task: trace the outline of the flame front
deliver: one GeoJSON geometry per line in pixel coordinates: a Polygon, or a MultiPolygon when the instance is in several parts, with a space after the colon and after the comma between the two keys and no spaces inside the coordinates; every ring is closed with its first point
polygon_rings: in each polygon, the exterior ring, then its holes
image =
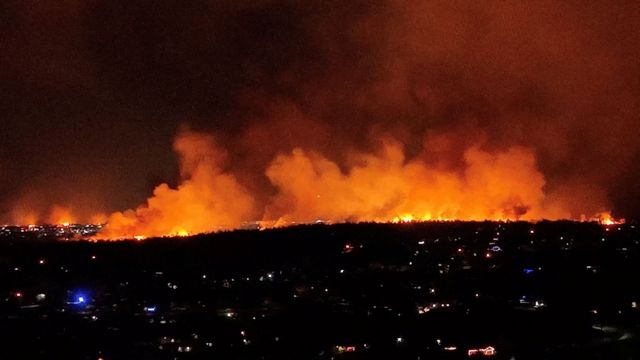
{"type": "Polygon", "coordinates": [[[445,171],[434,168],[421,159],[406,161],[401,146],[395,143],[386,143],[379,155],[366,154],[358,156],[355,163],[362,164],[351,167],[347,172],[341,171],[338,165],[317,154],[298,149],[287,155],[282,155],[275,159],[267,170],[267,176],[279,191],[267,208],[266,219],[283,219],[287,222],[311,222],[318,219],[336,221],[387,221],[400,222],[436,220],[485,220],[560,218],[570,216],[561,206],[546,198],[543,192],[544,178],[535,166],[535,159],[531,152],[523,148],[512,148],[503,152],[492,154],[474,147],[465,152],[465,169],[461,172],[445,171]]]}
{"type": "Polygon", "coordinates": [[[607,226],[624,224],[625,223],[625,219],[621,218],[622,219],[617,219],[612,216],[610,212],[606,212],[599,214],[593,219],[591,220],[595,220],[597,221],[601,224],[607,226]]]}
{"type": "Polygon", "coordinates": [[[130,238],[143,239],[156,236],[186,236],[193,234],[239,227],[243,219],[252,218],[253,200],[246,189],[240,185],[235,177],[222,171],[221,166],[225,158],[225,152],[216,145],[214,139],[209,135],[185,131],[175,139],[174,148],[180,157],[182,183],[175,189],[166,184],[161,184],[155,188],[153,196],[137,209],[114,213],[108,218],[107,225],[98,236],[102,238],[130,238]]]}
{"type": "MultiPolygon", "coordinates": [[[[529,220],[570,218],[570,212],[560,200],[546,195],[544,191],[545,179],[536,166],[535,156],[531,150],[521,147],[512,147],[502,151],[490,152],[473,145],[464,152],[464,165],[461,169],[447,170],[432,165],[422,158],[407,159],[400,143],[388,140],[382,141],[379,152],[352,154],[352,165],[345,169],[317,152],[298,148],[276,156],[265,170],[265,175],[276,191],[262,204],[233,173],[224,169],[225,153],[210,135],[186,131],[177,136],[174,147],[180,157],[182,183],[174,189],[164,183],[155,188],[152,198],[136,209],[112,214],[99,237],[108,239],[127,238],[143,239],[158,236],[187,236],[191,234],[237,228],[246,222],[259,223],[261,227],[285,226],[298,223],[365,221],[405,223],[417,221],[484,220],[529,220]]],[[[605,223],[613,220],[609,217],[601,221],[605,223]]]]}

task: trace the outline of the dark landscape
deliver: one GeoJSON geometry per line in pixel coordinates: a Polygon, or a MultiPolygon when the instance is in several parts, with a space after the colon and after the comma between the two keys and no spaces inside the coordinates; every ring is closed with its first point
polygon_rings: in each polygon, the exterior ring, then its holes
{"type": "Polygon", "coordinates": [[[640,287],[636,284],[640,273],[640,232],[634,223],[607,225],[591,222],[434,222],[395,224],[304,225],[263,231],[245,230],[183,238],[164,238],[118,242],[70,241],[49,238],[29,239],[6,235],[0,239],[1,309],[2,358],[81,359],[452,359],[481,358],[510,359],[637,359],[640,355],[640,287]]]}

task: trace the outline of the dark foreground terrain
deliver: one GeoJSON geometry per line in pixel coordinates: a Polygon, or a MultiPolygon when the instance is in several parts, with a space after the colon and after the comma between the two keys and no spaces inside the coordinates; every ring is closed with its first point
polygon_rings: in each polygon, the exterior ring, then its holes
{"type": "Polygon", "coordinates": [[[640,359],[640,233],[634,224],[604,226],[594,223],[551,222],[529,223],[450,223],[313,225],[266,231],[246,231],[173,239],[154,239],[138,242],[35,241],[9,236],[0,237],[0,359],[473,359],[640,359]]]}

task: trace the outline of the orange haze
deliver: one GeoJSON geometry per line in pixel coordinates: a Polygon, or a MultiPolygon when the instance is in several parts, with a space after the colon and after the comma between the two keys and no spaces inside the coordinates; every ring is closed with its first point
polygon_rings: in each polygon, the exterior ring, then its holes
{"type": "Polygon", "coordinates": [[[464,154],[465,168],[462,172],[436,170],[420,160],[407,161],[399,144],[385,143],[379,154],[360,154],[355,165],[344,172],[334,163],[317,154],[309,153],[297,148],[292,153],[278,156],[267,170],[267,176],[279,190],[267,212],[267,218],[299,222],[309,222],[317,220],[348,221],[437,220],[527,219],[556,218],[568,216],[559,205],[546,203],[543,191],[544,178],[535,166],[535,159],[528,150],[521,148],[511,148],[503,152],[491,154],[474,147],[468,149],[464,154]]]}
{"type": "Polygon", "coordinates": [[[391,140],[380,141],[379,151],[372,153],[354,153],[349,156],[349,165],[344,168],[315,151],[298,148],[277,155],[264,171],[275,191],[264,204],[259,204],[256,198],[225,165],[226,155],[212,135],[183,130],[175,139],[174,148],[180,159],[181,182],[175,189],[164,183],[156,187],[151,197],[137,208],[115,213],[108,217],[107,225],[98,237],[108,239],[183,235],[237,228],[246,222],[261,220],[261,224],[271,226],[320,221],[338,222],[353,221],[472,220],[528,220],[569,218],[571,213],[562,203],[545,195],[545,178],[537,168],[535,156],[531,150],[523,147],[511,147],[501,151],[487,151],[478,146],[471,146],[464,151],[462,168],[448,170],[433,165],[420,156],[408,160],[401,144],[391,140]]]}
{"type": "Polygon", "coordinates": [[[13,1],[1,2],[0,13],[11,19],[7,27],[0,14],[0,43],[6,56],[0,56],[0,173],[0,221],[25,224],[68,221],[108,223],[100,236],[110,238],[182,235],[248,226],[278,226],[295,222],[338,221],[406,221],[428,219],[599,219],[604,224],[616,222],[606,212],[612,209],[616,216],[640,217],[640,8],[637,1],[324,0],[320,1],[267,0],[171,1],[13,1]],[[175,175],[170,141],[179,122],[187,120],[192,130],[179,132],[172,145],[179,159],[180,176],[175,175]]]}
{"type": "Polygon", "coordinates": [[[58,205],[53,205],[50,211],[50,214],[47,221],[51,224],[62,224],[67,225],[75,222],[75,218],[70,208],[58,205]]]}
{"type": "Polygon", "coordinates": [[[52,224],[65,225],[75,223],[77,219],[74,214],[71,207],[54,204],[48,210],[46,215],[44,216],[34,209],[27,206],[16,206],[13,210],[13,223],[23,225],[43,223],[52,224]]]}
{"type": "Polygon", "coordinates": [[[180,157],[181,183],[177,188],[172,188],[167,184],[158,185],[147,202],[134,209],[114,213],[107,219],[108,225],[99,236],[105,238],[140,238],[152,236],[177,235],[184,235],[238,227],[243,220],[252,217],[253,201],[251,196],[238,182],[234,176],[223,171],[222,166],[226,158],[225,151],[216,146],[213,136],[186,131],[178,135],[174,142],[174,149],[180,157]]]}

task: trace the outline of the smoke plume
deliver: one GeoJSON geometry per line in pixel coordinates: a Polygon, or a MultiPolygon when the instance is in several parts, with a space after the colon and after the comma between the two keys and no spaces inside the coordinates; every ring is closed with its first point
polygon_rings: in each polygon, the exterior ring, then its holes
{"type": "Polygon", "coordinates": [[[182,131],[175,140],[174,149],[179,154],[181,182],[175,189],[166,184],[158,185],[150,198],[136,209],[113,213],[107,221],[108,227],[99,235],[107,238],[160,236],[169,235],[178,236],[238,227],[244,219],[250,218],[253,210],[253,200],[246,190],[237,181],[233,175],[224,172],[222,167],[226,157],[224,150],[218,148],[213,137],[188,131],[182,131]]]}
{"type": "Polygon", "coordinates": [[[536,167],[535,158],[530,150],[517,147],[491,153],[474,146],[464,150],[463,166],[460,171],[438,169],[429,165],[423,157],[407,159],[401,144],[390,140],[382,141],[378,152],[371,154],[351,154],[350,165],[345,170],[319,153],[297,148],[272,160],[264,173],[277,191],[261,206],[232,173],[224,172],[221,168],[226,154],[216,147],[212,136],[186,131],[178,135],[173,147],[180,156],[181,184],[174,190],[164,183],[156,188],[152,197],[135,210],[129,210],[111,215],[106,228],[99,236],[107,238],[125,238],[189,234],[236,228],[243,223],[262,219],[262,224],[270,227],[295,223],[361,221],[465,220],[497,220],[518,219],[529,220],[566,218],[570,216],[567,210],[545,197],[543,176],[536,167]]]}
{"type": "Polygon", "coordinates": [[[71,0],[55,3],[9,0],[0,5],[0,43],[10,56],[0,57],[0,112],[2,119],[0,150],[0,216],[2,222],[47,221],[53,203],[67,206],[77,221],[90,221],[94,214],[110,214],[104,236],[145,236],[216,230],[240,226],[246,221],[276,222],[461,218],[564,218],[581,219],[611,210],[615,216],[639,217],[640,135],[640,9],[634,1],[586,2],[567,1],[503,2],[368,0],[177,1],[71,0]],[[179,130],[186,122],[191,131],[179,130]]]}

